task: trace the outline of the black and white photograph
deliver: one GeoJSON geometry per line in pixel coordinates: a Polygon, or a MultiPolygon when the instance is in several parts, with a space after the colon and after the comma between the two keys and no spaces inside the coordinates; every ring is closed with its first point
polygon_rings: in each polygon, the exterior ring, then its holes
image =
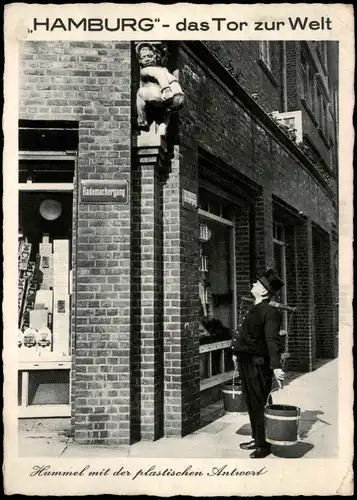
{"type": "MultiPolygon", "coordinates": [[[[351,299],[339,285],[352,279],[341,276],[341,262],[353,257],[341,247],[340,227],[351,236],[350,219],[341,211],[341,176],[353,166],[341,161],[341,145],[352,152],[341,133],[341,85],[341,38],[328,36],[329,16],[306,19],[306,23],[320,22],[320,31],[283,39],[269,15],[265,24],[266,38],[244,39],[244,24],[233,21],[241,31],[238,39],[216,37],[200,39],[200,22],[193,40],[188,16],[180,21],[188,39],[164,36],[140,39],[121,38],[117,32],[132,21],[113,16],[102,22],[113,38],[106,40],[92,32],[71,38],[78,26],[86,30],[99,19],[68,17],[63,9],[60,14],[31,16],[31,31],[52,33],[51,39],[22,39],[16,56],[17,87],[16,139],[17,157],[11,159],[12,212],[5,211],[4,221],[12,215],[11,230],[13,274],[11,311],[16,307],[16,322],[7,323],[13,356],[11,388],[17,395],[12,414],[17,458],[27,460],[28,478],[50,486],[49,480],[62,481],[65,489],[73,474],[88,482],[105,480],[125,477],[133,487],[141,482],[203,480],[214,494],[224,494],[224,482],[229,480],[230,493],[243,480],[269,482],[269,472],[287,466],[312,468],[313,459],[341,459],[341,391],[350,396],[350,389],[341,385],[341,356],[352,355],[341,343],[341,309],[348,328],[351,299]]],[[[154,13],[139,16],[147,28],[154,13]]],[[[346,486],[344,496],[353,494],[352,483],[346,486]]],[[[222,17],[219,29],[223,31],[228,21],[222,17]]],[[[255,494],[270,490],[258,486],[255,494]]]]}

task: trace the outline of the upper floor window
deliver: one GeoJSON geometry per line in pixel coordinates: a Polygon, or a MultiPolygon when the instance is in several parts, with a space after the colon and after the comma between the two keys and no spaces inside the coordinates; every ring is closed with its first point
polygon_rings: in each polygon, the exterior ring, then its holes
{"type": "Polygon", "coordinates": [[[327,42],[324,40],[319,40],[321,41],[317,41],[315,47],[316,47],[316,51],[322,65],[323,70],[326,71],[327,67],[327,42]]]}
{"type": "Polygon", "coordinates": [[[262,60],[271,71],[271,66],[270,47],[270,42],[268,41],[261,41],[260,44],[260,57],[262,60]]]}
{"type": "Polygon", "coordinates": [[[318,117],[319,127],[323,133],[325,137],[326,138],[327,138],[329,134],[328,111],[328,105],[325,97],[322,91],[318,88],[317,91],[318,114],[318,117]]]}
{"type": "Polygon", "coordinates": [[[268,69],[268,75],[273,78],[274,83],[278,84],[280,79],[279,73],[280,65],[280,47],[279,42],[275,41],[259,41],[259,53],[260,61],[263,65],[264,69],[268,69]]]}
{"type": "Polygon", "coordinates": [[[301,57],[301,64],[302,86],[302,94],[311,111],[315,114],[316,112],[316,85],[315,72],[305,56],[303,54],[301,57]]]}

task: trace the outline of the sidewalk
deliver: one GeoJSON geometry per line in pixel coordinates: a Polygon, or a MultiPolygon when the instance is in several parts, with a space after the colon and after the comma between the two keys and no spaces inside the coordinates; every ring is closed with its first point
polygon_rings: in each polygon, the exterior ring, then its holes
{"type": "MultiPolygon", "coordinates": [[[[154,442],[140,442],[130,446],[108,447],[81,445],[75,443],[62,432],[44,432],[19,430],[19,457],[62,457],[69,458],[108,457],[169,458],[248,458],[249,452],[239,449],[239,443],[250,438],[248,414],[225,413],[220,402],[214,407],[216,419],[212,421],[212,414],[203,417],[203,426],[194,433],[183,438],[163,438],[154,442]]],[[[338,456],[338,360],[330,360],[313,372],[299,375],[289,373],[287,387],[273,395],[275,403],[292,404],[301,408],[301,416],[299,430],[300,441],[297,445],[289,447],[272,447],[272,454],[267,458],[332,458],[338,456]]]]}

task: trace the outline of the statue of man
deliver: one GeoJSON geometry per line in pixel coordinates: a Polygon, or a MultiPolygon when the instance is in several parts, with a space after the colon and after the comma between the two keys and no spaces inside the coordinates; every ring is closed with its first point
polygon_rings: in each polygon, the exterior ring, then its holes
{"type": "Polygon", "coordinates": [[[154,120],[159,126],[158,134],[165,135],[171,112],[177,111],[182,108],[184,101],[184,95],[180,85],[175,76],[170,73],[166,67],[164,67],[166,56],[166,47],[164,44],[155,42],[142,42],[137,45],[136,50],[137,55],[140,66],[140,86],[137,93],[137,99],[138,127],[143,130],[148,131],[154,120]]]}

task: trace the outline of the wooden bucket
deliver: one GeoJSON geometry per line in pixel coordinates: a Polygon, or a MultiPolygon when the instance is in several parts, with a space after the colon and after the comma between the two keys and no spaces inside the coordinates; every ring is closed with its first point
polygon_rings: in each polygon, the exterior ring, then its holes
{"type": "Polygon", "coordinates": [[[282,446],[290,446],[298,443],[298,431],[300,415],[300,408],[295,406],[282,404],[270,404],[265,406],[265,429],[266,441],[271,444],[282,446]]]}
{"type": "Polygon", "coordinates": [[[236,382],[231,384],[224,384],[223,389],[223,396],[224,408],[226,412],[247,412],[247,409],[241,385],[236,382]]]}
{"type": "Polygon", "coordinates": [[[235,368],[233,375],[233,379],[232,383],[223,385],[223,396],[224,408],[226,412],[246,412],[247,409],[243,392],[241,384],[237,376],[238,372],[235,368]]]}

